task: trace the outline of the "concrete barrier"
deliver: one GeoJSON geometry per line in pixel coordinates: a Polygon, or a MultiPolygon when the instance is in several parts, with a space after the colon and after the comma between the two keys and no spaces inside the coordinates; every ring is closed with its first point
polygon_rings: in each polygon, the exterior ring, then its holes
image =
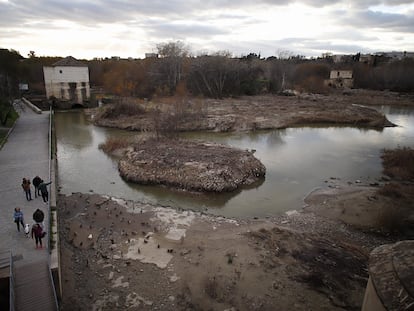
{"type": "Polygon", "coordinates": [[[39,114],[43,113],[42,112],[42,110],[38,108],[38,107],[33,104],[28,100],[26,98],[22,97],[22,101],[31,109],[36,113],[39,114]]]}

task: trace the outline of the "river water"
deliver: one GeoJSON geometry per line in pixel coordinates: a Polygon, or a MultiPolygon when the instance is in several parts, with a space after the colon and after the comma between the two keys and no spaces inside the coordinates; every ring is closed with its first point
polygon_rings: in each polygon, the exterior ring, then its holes
{"type": "Polygon", "coordinates": [[[300,209],[303,205],[303,198],[315,188],[326,186],[326,181],[332,178],[339,178],[347,183],[359,180],[374,182],[380,178],[382,168],[380,156],[383,148],[414,147],[414,108],[376,107],[386,114],[388,119],[399,126],[380,131],[342,127],[306,127],[250,133],[189,133],[182,135],[187,138],[213,141],[244,149],[256,149],[255,155],[267,168],[265,181],[233,193],[215,194],[191,194],[154,186],[141,186],[123,181],[119,176],[116,159],[103,153],[97,146],[109,137],[120,137],[138,135],[133,132],[96,127],[87,122],[82,111],[55,112],[55,121],[57,140],[58,174],[60,192],[64,194],[75,192],[92,192],[116,197],[185,209],[204,210],[217,215],[240,217],[246,217],[274,215],[294,209],[300,209]]]}

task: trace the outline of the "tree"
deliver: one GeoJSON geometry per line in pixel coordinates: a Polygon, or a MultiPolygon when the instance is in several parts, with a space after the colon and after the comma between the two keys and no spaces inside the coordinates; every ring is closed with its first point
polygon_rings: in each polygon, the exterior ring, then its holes
{"type": "Polygon", "coordinates": [[[19,61],[23,58],[18,52],[14,50],[0,49],[0,97],[9,98],[18,94],[18,69],[19,61]]]}
{"type": "Polygon", "coordinates": [[[23,58],[18,52],[14,50],[0,49],[0,121],[1,125],[5,126],[10,118],[11,118],[14,111],[12,104],[12,98],[18,94],[18,69],[19,61],[23,58]]]}
{"type": "Polygon", "coordinates": [[[322,93],[326,91],[326,87],[324,85],[324,80],[328,78],[330,71],[330,67],[324,64],[312,63],[307,62],[299,65],[297,67],[294,74],[294,82],[297,88],[306,91],[316,93],[322,93]]]}
{"type": "Polygon", "coordinates": [[[103,70],[103,86],[105,90],[113,94],[121,96],[127,96],[150,97],[152,90],[148,80],[148,76],[147,63],[143,60],[130,61],[128,60],[121,60],[119,61],[109,61],[105,64],[105,68],[103,70]]]}
{"type": "Polygon", "coordinates": [[[195,94],[201,94],[205,96],[216,98],[221,98],[226,94],[225,90],[226,84],[234,67],[230,58],[228,52],[219,52],[214,55],[206,55],[195,58],[192,62],[187,81],[188,88],[195,94]]]}
{"type": "Polygon", "coordinates": [[[189,48],[185,46],[183,42],[179,41],[174,42],[162,43],[157,45],[158,54],[160,58],[155,62],[152,71],[152,76],[154,84],[160,89],[167,89],[170,95],[174,94],[175,89],[182,78],[183,68],[183,62],[185,58],[189,55],[189,48]]]}

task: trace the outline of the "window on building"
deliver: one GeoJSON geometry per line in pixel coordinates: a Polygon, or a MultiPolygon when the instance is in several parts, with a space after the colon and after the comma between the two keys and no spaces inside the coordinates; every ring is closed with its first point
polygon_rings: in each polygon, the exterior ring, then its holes
{"type": "Polygon", "coordinates": [[[59,73],[62,74],[62,70],[59,70],[59,73]]]}

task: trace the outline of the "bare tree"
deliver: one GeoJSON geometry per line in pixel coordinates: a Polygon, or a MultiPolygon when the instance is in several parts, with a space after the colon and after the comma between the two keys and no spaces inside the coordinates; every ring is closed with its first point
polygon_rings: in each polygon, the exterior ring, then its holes
{"type": "Polygon", "coordinates": [[[162,88],[166,86],[170,94],[174,93],[176,87],[182,78],[183,65],[183,61],[189,54],[189,49],[184,43],[180,41],[175,42],[161,43],[157,45],[158,54],[160,58],[154,65],[152,72],[154,80],[157,86],[162,88]]]}
{"type": "Polygon", "coordinates": [[[223,97],[226,84],[232,70],[233,66],[231,65],[232,61],[229,57],[229,52],[219,52],[213,55],[206,55],[195,58],[192,62],[189,74],[188,81],[189,88],[195,93],[200,93],[206,96],[217,98],[223,97]]]}

